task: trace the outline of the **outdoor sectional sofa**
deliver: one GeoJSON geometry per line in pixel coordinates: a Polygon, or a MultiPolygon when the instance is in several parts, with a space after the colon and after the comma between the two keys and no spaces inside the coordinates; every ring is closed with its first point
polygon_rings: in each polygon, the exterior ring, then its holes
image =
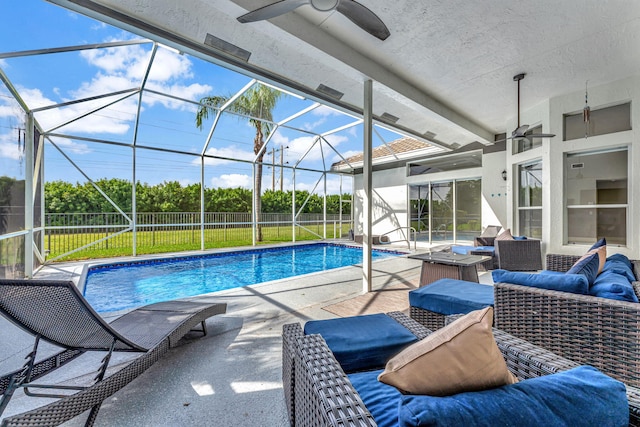
{"type": "MultiPolygon", "coordinates": [[[[640,303],[607,298],[511,283],[507,279],[503,282],[497,281],[494,285],[495,326],[500,329],[581,364],[589,364],[629,385],[640,387],[640,303]]],[[[581,257],[579,256],[548,254],[546,258],[546,269],[551,272],[567,272],[581,257]]],[[[633,274],[629,279],[628,297],[640,296],[640,284],[637,280],[640,266],[640,261],[631,260],[631,269],[633,274]]]]}
{"type": "MultiPolygon", "coordinates": [[[[283,384],[291,426],[374,426],[378,425],[351,381],[354,376],[347,375],[322,336],[318,334],[305,335],[299,323],[283,325],[283,384]]],[[[561,357],[549,351],[494,328],[493,332],[496,342],[510,372],[522,380],[539,377],[571,370],[578,367],[577,363],[561,357]]],[[[632,387],[626,387],[629,415],[629,425],[640,426],[640,391],[632,387]]],[[[397,313],[389,313],[405,327],[414,332],[419,339],[423,339],[430,331],[404,314],[397,313]]],[[[523,413],[537,410],[524,403],[515,406],[521,408],[523,413]]],[[[513,413],[512,420],[522,415],[513,413]]],[[[501,406],[501,400],[492,400],[501,406]]],[[[366,371],[355,375],[368,375],[366,371]]],[[[478,417],[484,416],[481,412],[476,413],[478,417]]]]}

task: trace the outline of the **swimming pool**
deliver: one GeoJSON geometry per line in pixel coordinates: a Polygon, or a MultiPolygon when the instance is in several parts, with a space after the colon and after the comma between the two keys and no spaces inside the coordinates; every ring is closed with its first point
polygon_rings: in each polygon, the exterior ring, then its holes
{"type": "MultiPolygon", "coordinates": [[[[124,310],[155,302],[171,300],[234,288],[352,265],[362,263],[362,248],[353,246],[320,243],[271,248],[265,248],[183,257],[116,263],[90,267],[87,272],[84,290],[85,297],[97,312],[106,312],[124,310]]],[[[404,254],[396,251],[372,250],[372,259],[375,260],[404,254]]]]}

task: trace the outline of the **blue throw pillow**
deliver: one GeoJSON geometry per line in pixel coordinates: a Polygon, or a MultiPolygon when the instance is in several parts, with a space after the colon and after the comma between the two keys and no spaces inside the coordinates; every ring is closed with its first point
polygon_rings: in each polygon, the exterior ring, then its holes
{"type": "Polygon", "coordinates": [[[632,268],[632,264],[628,257],[623,254],[617,253],[618,254],[613,254],[605,259],[608,261],[620,261],[627,265],[630,268],[632,268]]]}
{"type": "Polygon", "coordinates": [[[635,276],[632,270],[624,261],[618,260],[609,260],[605,262],[603,272],[608,271],[623,275],[631,282],[636,280],[635,276]]]}
{"type": "Polygon", "coordinates": [[[502,282],[551,290],[554,290],[579,294],[589,294],[589,284],[587,278],[582,274],[540,274],[519,272],[515,272],[499,269],[491,271],[494,283],[498,283],[502,282]]]}
{"type": "Polygon", "coordinates": [[[588,254],[580,258],[567,272],[567,274],[581,274],[585,276],[589,284],[593,284],[598,274],[599,266],[599,256],[596,252],[591,254],[588,254]]]}
{"type": "Polygon", "coordinates": [[[606,240],[604,237],[600,239],[595,243],[591,246],[589,250],[596,249],[602,246],[606,246],[607,245],[606,240]]]}
{"type": "Polygon", "coordinates": [[[603,271],[597,278],[589,291],[590,295],[598,297],[622,301],[639,302],[633,287],[627,278],[623,275],[610,271],[603,271]]]}
{"type": "Polygon", "coordinates": [[[625,385],[590,366],[581,366],[568,371],[525,380],[517,383],[483,391],[462,393],[451,396],[441,397],[410,395],[402,395],[398,415],[400,427],[447,426],[541,426],[626,427],[629,422],[629,411],[625,385]]]}

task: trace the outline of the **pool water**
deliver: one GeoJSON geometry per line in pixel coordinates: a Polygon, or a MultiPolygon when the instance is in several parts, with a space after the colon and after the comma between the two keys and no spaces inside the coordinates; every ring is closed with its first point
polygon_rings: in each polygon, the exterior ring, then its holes
{"type": "MultiPolygon", "coordinates": [[[[362,263],[362,248],[335,244],[311,244],[304,245],[230,252],[196,256],[103,265],[90,268],[87,274],[84,291],[85,297],[94,309],[99,312],[119,311],[157,302],[192,296],[229,289],[362,263]]],[[[372,250],[372,260],[382,259],[403,254],[392,251],[372,250]]]]}

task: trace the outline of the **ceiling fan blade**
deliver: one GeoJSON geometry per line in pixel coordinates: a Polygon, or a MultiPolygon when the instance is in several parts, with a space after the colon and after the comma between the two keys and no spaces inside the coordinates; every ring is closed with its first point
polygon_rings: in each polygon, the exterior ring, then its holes
{"type": "Polygon", "coordinates": [[[556,136],[555,134],[531,134],[526,136],[529,138],[552,138],[556,136]]]}
{"type": "Polygon", "coordinates": [[[309,0],[283,0],[276,2],[249,12],[237,18],[238,21],[242,23],[247,23],[270,19],[289,12],[305,4],[309,4],[309,0]]]}
{"type": "Polygon", "coordinates": [[[390,36],[390,32],[382,20],[374,13],[369,9],[361,4],[353,0],[340,0],[337,6],[337,10],[354,23],[361,28],[381,40],[385,40],[390,36]]]}

